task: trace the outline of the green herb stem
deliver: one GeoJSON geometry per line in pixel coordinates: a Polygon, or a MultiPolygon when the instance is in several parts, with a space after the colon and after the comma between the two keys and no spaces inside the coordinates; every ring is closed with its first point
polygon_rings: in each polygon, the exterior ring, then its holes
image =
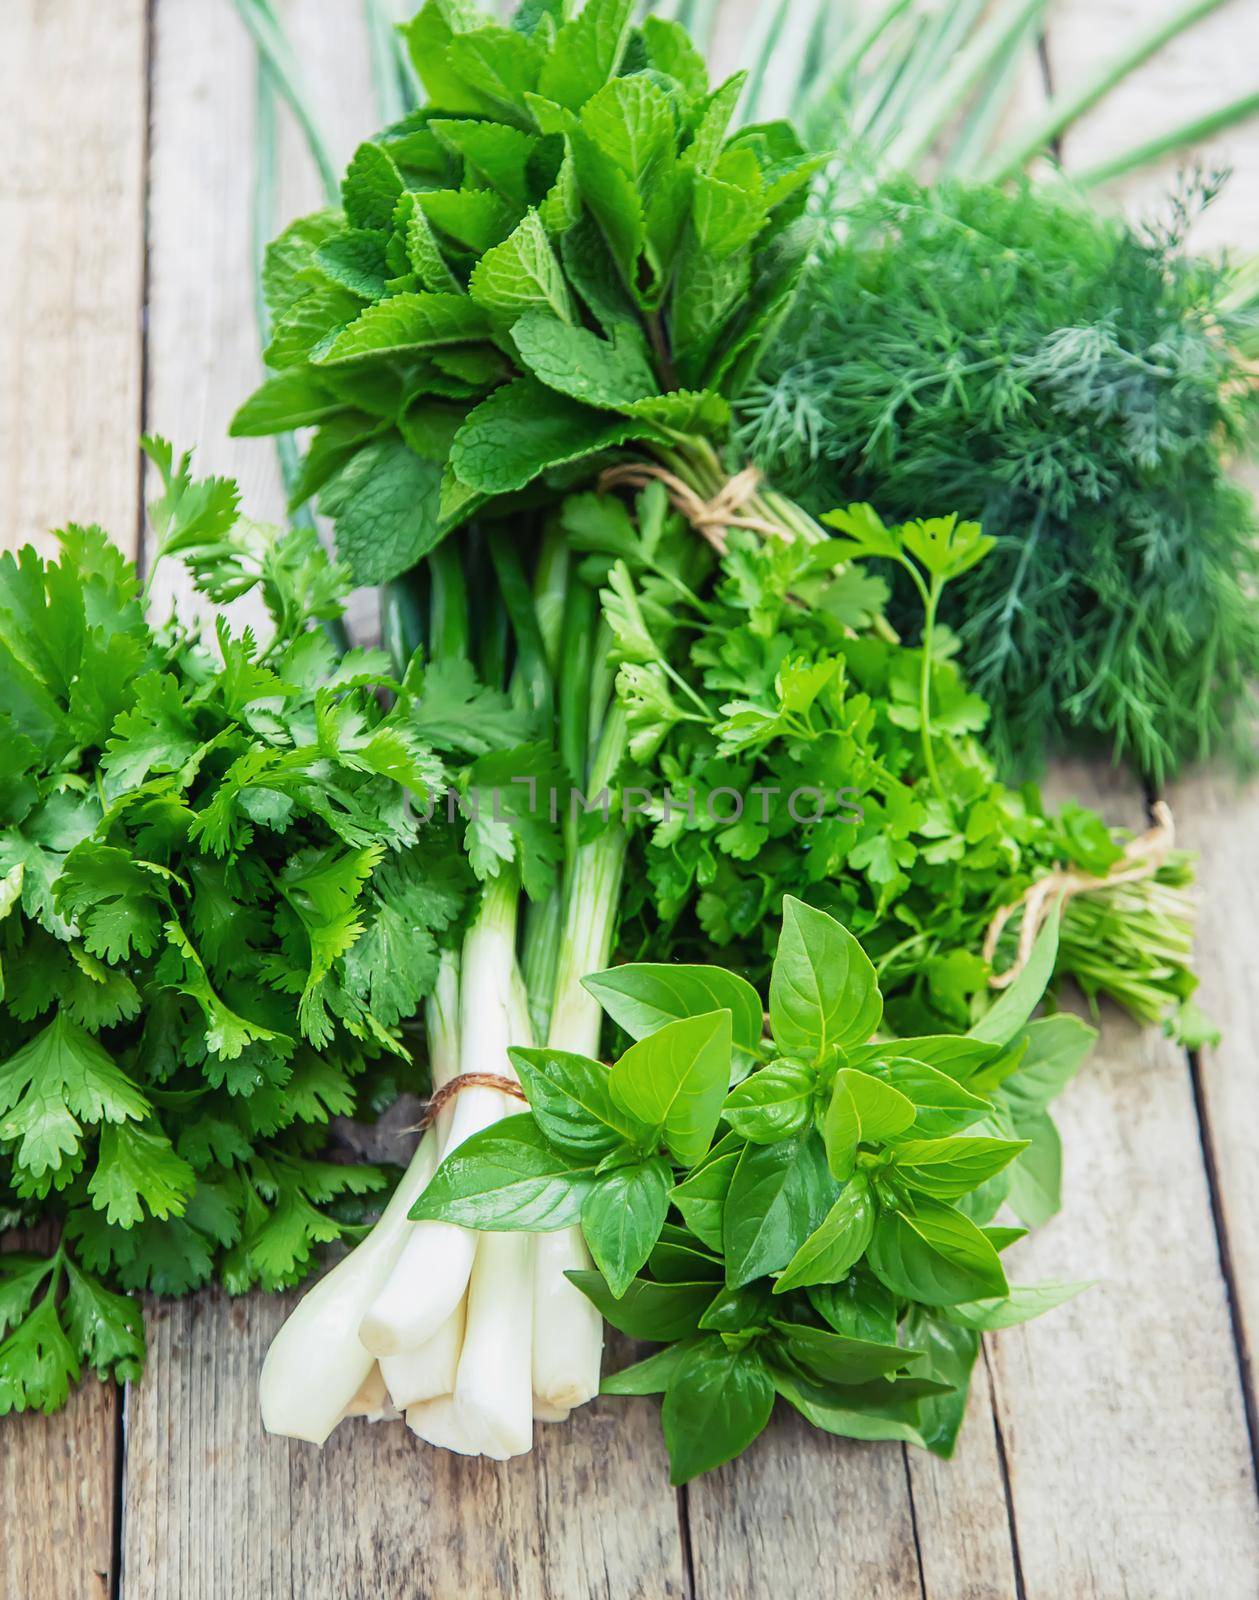
{"type": "Polygon", "coordinates": [[[1190,0],[1168,16],[1159,18],[1118,56],[1106,63],[1072,93],[1052,99],[1042,114],[1019,136],[1010,142],[984,171],[983,176],[991,181],[1001,182],[1010,179],[1033,158],[1116,86],[1126,76],[1178,35],[1219,8],[1224,0],[1190,0]]]}
{"type": "Polygon", "coordinates": [[[1207,139],[1259,113],[1259,91],[1241,97],[1099,163],[1070,174],[1072,183],[1087,188],[1096,187],[1186,147],[1207,139]]]}

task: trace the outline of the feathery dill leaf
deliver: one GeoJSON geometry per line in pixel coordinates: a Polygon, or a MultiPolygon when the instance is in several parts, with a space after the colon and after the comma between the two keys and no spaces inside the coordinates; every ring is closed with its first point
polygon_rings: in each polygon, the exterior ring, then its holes
{"type": "Polygon", "coordinates": [[[1259,616],[1254,607],[1256,519],[1250,497],[1227,477],[1228,457],[1242,448],[1259,402],[1235,346],[1246,331],[1227,304],[1225,269],[1181,253],[1179,227],[1138,232],[1065,198],[1031,189],[945,184],[929,190],[901,179],[883,185],[835,221],[809,283],[739,416],[740,442],[783,489],[816,510],[860,496],[897,519],[933,504],[979,520],[999,541],[992,555],[952,588],[942,617],[958,634],[967,675],[994,709],[988,736],[1006,767],[1035,767],[1050,746],[1105,746],[1157,783],[1187,760],[1241,747],[1259,650],[1259,616]]]}

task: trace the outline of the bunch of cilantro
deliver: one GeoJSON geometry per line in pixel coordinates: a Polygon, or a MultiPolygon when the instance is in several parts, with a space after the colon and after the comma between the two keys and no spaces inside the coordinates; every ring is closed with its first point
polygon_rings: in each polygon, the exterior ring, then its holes
{"type": "Polygon", "coordinates": [[[207,598],[224,603],[254,590],[271,616],[267,643],[218,621],[212,646],[176,621],[150,625],[136,573],[95,527],[64,530],[54,561],[28,550],[0,561],[0,1228],[53,1223],[53,1248],[0,1253],[0,1411],[58,1407],[83,1369],[132,1379],[144,1364],[144,1331],[136,1291],[181,1294],[216,1279],[231,1291],[292,1286],[316,1264],[318,1246],[358,1232],[360,1199],[390,1181],[381,1168],[322,1158],[331,1116],[372,1115],[418,1079],[401,1031],[435,980],[441,942],[456,932],[474,875],[513,855],[512,825],[437,804],[446,784],[465,794],[488,762],[498,772],[531,732],[528,717],[476,681],[467,662],[412,662],[400,682],[380,652],[352,650],[338,658],[319,622],[338,617],[349,585],[308,528],[282,534],[241,519],[230,481],[196,481],[160,440],[147,444],[165,483],[153,513],[159,560],[181,554],[207,598]]]}
{"type": "Polygon", "coordinates": [[[825,913],[787,898],[769,986],[768,1033],[759,993],[737,974],[708,966],[628,964],[588,977],[586,986],[634,1042],[612,1065],[551,1048],[511,1051],[531,1109],[474,1135],[443,1163],[412,1214],[491,1231],[555,1229],[580,1223],[596,1268],[569,1274],[615,1328],[663,1348],[603,1381],[606,1394],[663,1394],[662,1423],[675,1484],[735,1457],[765,1428],[777,1398],[796,1408],[812,1426],[849,1438],[906,1440],[946,1457],[953,1451],[983,1330],[1006,1328],[1049,1310],[1083,1286],[1063,1282],[1011,1288],[1001,1254],[1027,1230],[992,1223],[1005,1203],[1025,1222],[1042,1220],[1044,1179],[1058,1145],[1047,1107],[1080,1067],[1093,1031],[1068,1014],[1030,1020],[1053,966],[1057,918],[1043,930],[1024,975],[967,1035],[878,1038],[883,1010],[875,969],[852,934],[825,913]]]}
{"type": "MultiPolygon", "coordinates": [[[[622,776],[636,823],[622,917],[622,947],[629,953],[695,961],[721,948],[759,980],[773,951],[766,936],[786,892],[827,910],[858,937],[877,967],[891,1025],[906,1033],[964,1031],[987,1004],[992,971],[981,953],[992,914],[1058,866],[1101,878],[1121,859],[1123,843],[1097,815],[1075,804],[1049,812],[1033,784],[1014,791],[1000,782],[980,738],[990,707],[969,688],[956,660],[956,640],[937,619],[948,588],[991,558],[992,541],[974,524],[946,518],[886,527],[868,505],[826,517],[842,536],[811,546],[731,531],[727,554],[713,561],[653,486],[640,495],[633,511],[610,497],[574,496],[562,514],[570,543],[587,553],[584,572],[601,583],[629,733],[630,766],[622,776]],[[866,568],[873,561],[901,572],[920,604],[916,646],[896,639],[880,615],[887,587],[866,568]]],[[[1146,881],[1078,895],[1065,907],[1056,968],[1092,997],[1109,995],[1141,1018],[1197,1041],[1205,1027],[1194,1003],[1190,856],[1172,851],[1146,881]]],[[[1014,959],[1011,936],[996,951],[999,969],[1014,959]]]]}
{"type": "MultiPolygon", "coordinates": [[[[992,556],[957,583],[944,610],[969,678],[992,705],[988,739],[1006,769],[1028,770],[1053,747],[1109,748],[1154,784],[1212,751],[1248,749],[1259,654],[1255,512],[1250,494],[1229,479],[1229,460],[1245,447],[1259,404],[1251,373],[1239,350],[1254,320],[1231,308],[1228,267],[1187,256],[1180,245],[1190,201],[1183,197],[1168,228],[1138,232],[1065,195],[1034,187],[947,183],[927,188],[893,177],[854,204],[850,190],[825,206],[829,226],[808,283],[741,407],[737,438],[782,488],[816,511],[864,498],[898,521],[940,504],[981,522],[998,541],[992,556]]],[[[910,585],[897,585],[897,606],[916,606],[910,585]]]]}

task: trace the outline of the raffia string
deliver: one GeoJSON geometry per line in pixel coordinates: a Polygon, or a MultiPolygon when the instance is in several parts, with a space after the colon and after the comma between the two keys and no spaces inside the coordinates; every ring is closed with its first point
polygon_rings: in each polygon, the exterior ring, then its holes
{"type": "Polygon", "coordinates": [[[1174,817],[1169,806],[1160,800],[1153,807],[1154,823],[1147,831],[1125,845],[1122,858],[1111,871],[1099,877],[1076,870],[1056,868],[1031,884],[1018,901],[998,909],[988,926],[982,956],[991,967],[1002,931],[1010,917],[1022,908],[1023,914],[1015,960],[1008,969],[989,978],[990,987],[1001,990],[1013,983],[1025,968],[1037,937],[1056,901],[1064,906],[1073,895],[1150,878],[1165,862],[1175,843],[1174,817]]]}
{"type": "Polygon", "coordinates": [[[661,465],[643,462],[622,464],[608,469],[600,476],[599,488],[602,493],[616,487],[641,488],[653,480],[664,484],[672,505],[721,555],[726,553],[728,528],[739,527],[782,538],[783,530],[762,517],[744,514],[744,509],[759,487],[762,476],[756,467],[748,466],[729,479],[711,500],[706,500],[679,476],[661,465]]]}
{"type": "Polygon", "coordinates": [[[520,1084],[514,1079],[492,1073],[472,1072],[457,1075],[436,1090],[427,1101],[419,1122],[407,1131],[422,1132],[429,1128],[443,1110],[463,1089],[471,1087],[482,1087],[496,1090],[508,1096],[527,1103],[527,1098],[520,1084]]]}

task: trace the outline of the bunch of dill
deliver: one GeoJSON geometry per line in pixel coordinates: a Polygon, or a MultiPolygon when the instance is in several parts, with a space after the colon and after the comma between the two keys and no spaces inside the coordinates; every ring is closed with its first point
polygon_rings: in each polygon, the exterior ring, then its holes
{"type": "Polygon", "coordinates": [[[896,520],[930,508],[980,519],[999,545],[956,586],[945,618],[960,636],[966,672],[993,707],[992,740],[1007,767],[1035,768],[1049,747],[1106,747],[1157,783],[1188,760],[1244,746],[1251,680],[1259,667],[1254,506],[1227,473],[1255,418],[1259,395],[1235,345],[1246,331],[1226,307],[1226,272],[1182,251],[1188,204],[1182,199],[1166,227],[1139,231],[1099,215],[1066,193],[949,183],[926,189],[900,178],[852,202],[826,201],[836,213],[812,275],[741,412],[740,444],[783,488],[817,511],[860,497],[896,520]]]}

